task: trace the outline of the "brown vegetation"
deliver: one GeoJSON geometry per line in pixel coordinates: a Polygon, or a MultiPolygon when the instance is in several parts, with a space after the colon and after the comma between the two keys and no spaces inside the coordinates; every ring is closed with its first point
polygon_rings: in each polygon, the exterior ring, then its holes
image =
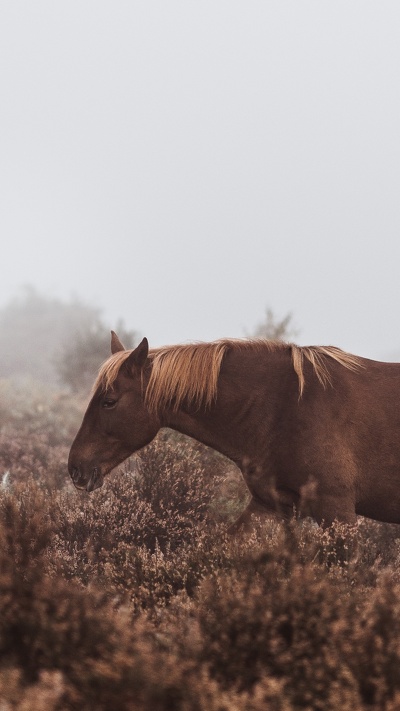
{"type": "Polygon", "coordinates": [[[166,430],[138,456],[129,461],[92,495],[74,491],[66,471],[67,451],[81,414],[68,396],[39,392],[12,393],[4,382],[0,423],[0,588],[0,706],[2,711],[270,711],[361,709],[394,711],[400,707],[400,528],[360,520],[355,527],[336,526],[335,531],[323,531],[309,521],[285,525],[269,522],[241,539],[231,539],[224,533],[246,494],[229,463],[209,449],[166,430]]]}

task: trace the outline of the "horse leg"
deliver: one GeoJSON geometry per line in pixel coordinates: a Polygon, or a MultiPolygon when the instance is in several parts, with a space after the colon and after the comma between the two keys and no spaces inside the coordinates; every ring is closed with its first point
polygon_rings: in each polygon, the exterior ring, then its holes
{"type": "Polygon", "coordinates": [[[335,521],[344,524],[355,524],[357,517],[355,511],[355,507],[354,498],[351,492],[341,491],[340,492],[328,493],[321,490],[316,501],[312,502],[310,509],[310,515],[315,521],[325,529],[330,527],[335,521]]]}
{"type": "Polygon", "coordinates": [[[270,507],[253,497],[252,498],[245,509],[234,523],[229,526],[228,531],[229,534],[235,534],[240,531],[247,532],[245,531],[250,531],[254,528],[254,524],[252,521],[253,516],[264,519],[269,518],[270,519],[276,517],[276,511],[270,507]]]}
{"type": "Polygon", "coordinates": [[[355,510],[354,495],[343,486],[343,491],[327,492],[322,490],[317,501],[312,502],[311,513],[312,517],[328,535],[324,536],[318,556],[318,561],[330,567],[334,565],[344,566],[356,555],[358,549],[354,526],[357,520],[355,510]]]}

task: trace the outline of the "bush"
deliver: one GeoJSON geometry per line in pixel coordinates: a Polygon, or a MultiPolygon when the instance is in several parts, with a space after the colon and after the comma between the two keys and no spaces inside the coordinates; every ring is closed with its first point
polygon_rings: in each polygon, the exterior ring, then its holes
{"type": "Polygon", "coordinates": [[[124,711],[243,711],[294,711],[298,709],[395,711],[400,705],[400,631],[399,528],[361,520],[353,528],[337,524],[325,532],[308,520],[284,525],[274,520],[257,525],[252,533],[232,538],[226,535],[226,524],[246,496],[231,464],[210,450],[167,430],[156,441],[107,478],[102,488],[89,495],[74,489],[66,471],[66,459],[75,416],[69,398],[48,397],[40,406],[40,398],[29,385],[30,396],[3,398],[3,425],[0,431],[0,467],[10,473],[0,486],[0,707],[6,711],[107,711],[114,708],[124,711]]]}

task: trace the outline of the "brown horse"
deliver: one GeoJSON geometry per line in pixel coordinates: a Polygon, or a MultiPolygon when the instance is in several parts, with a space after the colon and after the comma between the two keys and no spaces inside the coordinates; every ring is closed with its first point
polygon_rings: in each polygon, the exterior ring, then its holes
{"type": "Polygon", "coordinates": [[[192,437],[229,457],[241,470],[253,498],[236,525],[247,523],[252,513],[285,516],[308,515],[327,526],[335,519],[351,523],[357,514],[381,521],[400,523],[400,364],[377,362],[356,357],[333,347],[304,347],[262,340],[224,340],[211,343],[172,346],[149,351],[146,338],[133,351],[127,351],[113,332],[111,343],[112,355],[101,368],[94,387],[94,393],[69,455],[69,472],[76,487],[89,492],[102,485],[104,476],[130,455],[150,442],[161,427],[169,427],[192,437]]]}

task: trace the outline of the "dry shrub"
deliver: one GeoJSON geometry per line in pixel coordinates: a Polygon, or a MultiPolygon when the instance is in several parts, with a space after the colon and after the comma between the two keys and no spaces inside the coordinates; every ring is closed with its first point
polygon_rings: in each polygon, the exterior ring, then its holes
{"type": "Polygon", "coordinates": [[[3,432],[9,427],[14,431],[19,431],[28,435],[45,434],[50,446],[61,444],[69,446],[80,422],[85,406],[83,399],[71,396],[70,394],[49,388],[42,384],[27,378],[19,381],[0,380],[0,427],[3,432]]]}
{"type": "Polygon", "coordinates": [[[209,469],[209,456],[191,441],[184,437],[175,444],[171,443],[169,436],[164,434],[143,450],[141,454],[131,459],[118,471],[107,478],[103,487],[89,496],[84,493],[75,494],[67,491],[60,500],[58,524],[64,538],[74,542],[75,549],[86,546],[89,534],[93,544],[108,549],[120,543],[128,543],[135,546],[143,545],[153,552],[156,548],[174,550],[184,543],[191,541],[195,535],[199,525],[206,521],[211,525],[209,513],[209,504],[221,478],[223,468],[216,457],[212,474],[209,469]]]}
{"type": "MultiPolygon", "coordinates": [[[[353,708],[394,709],[393,701],[400,693],[399,624],[398,587],[386,569],[366,594],[365,583],[357,586],[357,568],[351,569],[353,563],[338,564],[323,550],[332,551],[334,538],[311,524],[283,526],[274,522],[262,525],[253,534],[232,540],[200,518],[197,527],[182,527],[173,547],[130,543],[130,536],[138,535],[123,518],[129,519],[129,495],[135,480],[116,476],[94,505],[95,497],[88,497],[82,510],[77,506],[81,495],[58,492],[51,499],[32,481],[0,496],[1,526],[0,627],[0,684],[4,684],[4,705],[24,711],[30,698],[32,711],[38,711],[45,698],[48,709],[140,709],[190,711],[234,709],[290,711],[300,708],[321,709],[353,708]],[[68,538],[73,531],[81,554],[68,538]],[[107,524],[100,527],[102,513],[107,524]],[[70,558],[63,568],[63,555],[70,558]]],[[[171,523],[171,536],[176,535],[176,523],[171,523]]],[[[162,496],[168,511],[166,491],[162,496]]],[[[342,541],[346,532],[339,526],[342,541]]],[[[349,530],[350,543],[356,534],[349,530]]],[[[156,493],[157,507],[162,498],[156,493]]]]}
{"type": "Polygon", "coordinates": [[[370,520],[359,518],[357,528],[357,535],[358,549],[354,566],[357,570],[357,583],[365,585],[366,589],[373,587],[383,572],[389,572],[391,578],[400,584],[400,526],[396,525],[384,524],[370,520]]]}
{"type": "Polygon", "coordinates": [[[143,451],[140,458],[133,458],[118,472],[107,479],[103,487],[90,496],[72,491],[62,492],[53,503],[51,515],[57,532],[54,539],[54,551],[58,569],[66,579],[79,579],[84,586],[93,581],[111,593],[130,597],[135,609],[152,608],[157,604],[166,603],[181,590],[192,593],[199,580],[219,565],[221,554],[220,541],[227,537],[219,524],[219,537],[214,530],[218,528],[209,515],[209,503],[222,475],[222,466],[218,458],[184,437],[172,444],[170,433],[163,433],[162,437],[143,451]],[[213,463],[214,482],[210,481],[209,461],[213,463]]]}
{"type": "MultiPolygon", "coordinates": [[[[30,496],[18,501],[15,496],[2,495],[0,511],[1,560],[0,591],[0,651],[1,667],[0,682],[1,700],[4,708],[31,709],[39,711],[40,705],[47,709],[95,709],[107,711],[112,708],[125,709],[151,709],[163,711],[171,708],[204,709],[198,679],[199,671],[190,660],[184,663],[167,650],[161,650],[154,628],[143,616],[134,623],[127,608],[114,606],[99,590],[79,588],[61,577],[50,577],[46,569],[46,550],[51,544],[51,526],[43,520],[43,495],[31,485],[30,496]]],[[[219,708],[212,701],[217,686],[201,671],[210,708],[219,708]]]]}
{"type": "Polygon", "coordinates": [[[220,521],[229,520],[245,496],[231,466],[214,452],[167,430],[149,447],[108,478],[102,488],[90,495],[74,490],[66,472],[67,434],[60,425],[67,402],[54,405],[54,423],[48,410],[33,423],[33,409],[21,418],[12,416],[0,432],[0,475],[11,470],[6,485],[0,488],[0,708],[5,711],[171,711],[294,711],[298,709],[396,711],[400,703],[400,632],[399,529],[361,520],[353,528],[337,524],[325,532],[309,520],[285,525],[272,521],[255,526],[254,533],[228,538],[220,521]]]}
{"type": "Polygon", "coordinates": [[[49,492],[65,486],[66,477],[65,477],[68,452],[68,448],[63,445],[49,445],[48,435],[44,433],[33,434],[9,427],[0,434],[0,471],[7,474],[6,479],[13,484],[31,479],[35,480],[41,488],[49,492]]]}
{"type": "Polygon", "coordinates": [[[227,460],[217,453],[192,439],[164,428],[153,442],[139,453],[134,461],[135,487],[139,497],[151,504],[153,510],[162,517],[170,513],[182,516],[190,527],[196,526],[199,522],[209,518],[210,504],[226,476],[227,460]]]}
{"type": "Polygon", "coordinates": [[[61,578],[51,579],[46,573],[46,551],[50,544],[52,532],[50,524],[44,518],[40,495],[31,488],[29,492],[31,497],[18,499],[7,494],[1,498],[0,515],[1,566],[0,589],[0,652],[7,660],[7,665],[21,669],[27,680],[36,680],[41,669],[64,669],[75,663],[77,652],[84,657],[86,652],[101,647],[114,628],[102,614],[102,597],[98,592],[88,604],[83,592],[61,578]]]}
{"type": "Polygon", "coordinates": [[[33,478],[45,491],[50,492],[65,486],[67,480],[66,471],[68,453],[74,432],[76,431],[83,407],[81,403],[66,394],[55,392],[28,379],[21,384],[0,380],[0,482],[5,474],[10,483],[15,484],[33,478]]]}
{"type": "Polygon", "coordinates": [[[32,684],[26,684],[22,679],[22,675],[19,669],[7,668],[0,672],[0,707],[2,711],[60,711],[67,708],[63,702],[63,698],[65,694],[65,684],[63,676],[59,671],[51,672],[45,671],[41,671],[38,681],[32,684]]]}
{"type": "Polygon", "coordinates": [[[343,635],[343,647],[348,659],[349,667],[358,682],[362,697],[365,703],[377,708],[385,708],[385,704],[397,694],[400,696],[400,585],[394,582],[389,574],[385,574],[381,578],[376,588],[365,597],[363,606],[358,610],[357,623],[353,628],[350,639],[343,635]]]}
{"type": "MultiPolygon", "coordinates": [[[[306,532],[313,561],[304,561],[304,526],[289,526],[281,538],[281,544],[255,556],[248,552],[229,573],[222,571],[210,577],[201,584],[195,613],[199,628],[196,654],[202,664],[206,664],[212,677],[225,688],[246,692],[253,701],[262,699],[273,708],[347,709],[354,708],[390,709],[394,698],[400,698],[400,587],[387,569],[383,569],[374,586],[366,592],[363,574],[361,586],[357,584],[357,566],[352,569],[352,562],[333,564],[331,558],[322,555],[322,563],[317,561],[313,551],[333,548],[327,534],[334,539],[339,530],[341,542],[345,539],[345,527],[339,526],[336,531],[326,532],[311,526],[306,532]],[[310,541],[314,530],[314,541],[310,541]]],[[[349,527],[350,544],[354,544],[355,530],[349,527]]]]}
{"type": "Polygon", "coordinates": [[[250,690],[271,678],[282,681],[280,693],[296,707],[317,709],[338,708],[337,689],[341,690],[342,700],[346,697],[354,703],[360,702],[356,681],[343,660],[334,627],[344,618],[349,620],[353,612],[350,604],[343,601],[328,578],[318,574],[313,566],[294,566],[287,576],[273,562],[261,567],[219,576],[203,584],[199,616],[204,643],[201,659],[208,662],[213,675],[226,689],[233,686],[243,690],[250,690]]]}

